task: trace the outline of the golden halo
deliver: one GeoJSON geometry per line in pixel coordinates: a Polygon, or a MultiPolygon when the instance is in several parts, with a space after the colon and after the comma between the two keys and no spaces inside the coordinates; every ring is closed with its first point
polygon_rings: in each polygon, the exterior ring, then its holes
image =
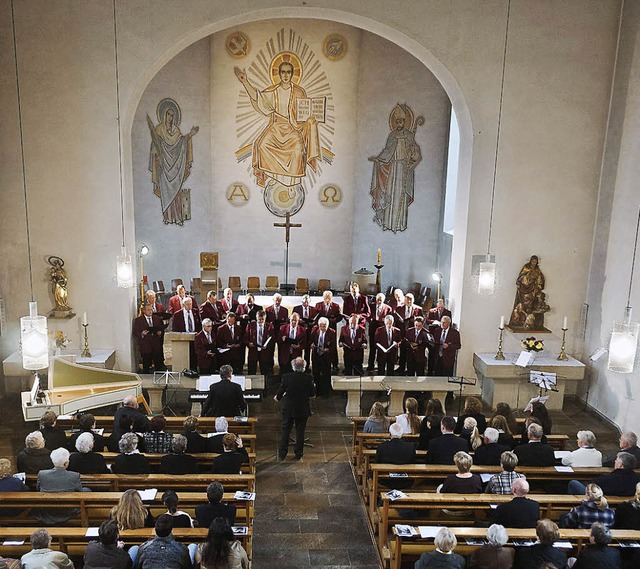
{"type": "Polygon", "coordinates": [[[277,54],[271,62],[270,69],[271,80],[274,85],[278,84],[280,80],[278,69],[280,64],[284,62],[292,64],[293,68],[293,73],[292,82],[299,85],[303,72],[301,62],[297,55],[291,52],[285,51],[277,54]]]}
{"type": "Polygon", "coordinates": [[[408,130],[412,129],[414,119],[414,115],[411,109],[405,104],[398,104],[392,110],[389,116],[389,122],[390,130],[392,131],[396,129],[395,120],[395,116],[397,111],[401,109],[405,114],[405,123],[404,128],[408,130]]]}

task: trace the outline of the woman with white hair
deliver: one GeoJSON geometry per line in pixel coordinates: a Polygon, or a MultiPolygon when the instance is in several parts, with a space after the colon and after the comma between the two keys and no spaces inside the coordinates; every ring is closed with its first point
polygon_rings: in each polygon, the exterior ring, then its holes
{"type": "Polygon", "coordinates": [[[84,432],[78,436],[75,442],[75,446],[78,452],[72,453],[69,460],[68,470],[84,474],[106,474],[110,473],[103,455],[93,450],[94,446],[94,438],[92,433],[88,432],[84,432]]]}
{"type": "Polygon", "coordinates": [[[216,417],[215,424],[215,428],[216,432],[211,434],[210,435],[207,440],[206,448],[206,452],[211,453],[217,453],[219,454],[224,452],[223,438],[228,432],[228,421],[224,416],[216,417]]]}
{"type": "Polygon", "coordinates": [[[465,567],[465,558],[453,552],[457,544],[457,539],[450,529],[444,527],[436,534],[434,542],[437,550],[427,553],[423,553],[414,566],[415,569],[443,568],[462,569],[465,567]]]}
{"type": "Polygon", "coordinates": [[[53,467],[50,457],[50,451],[45,448],[45,443],[43,435],[40,431],[35,431],[26,435],[25,442],[25,448],[18,453],[17,458],[17,468],[19,472],[24,472],[28,474],[36,474],[41,470],[48,469],[53,467]]]}
{"type": "Polygon", "coordinates": [[[595,448],[596,442],[596,438],[593,432],[589,430],[582,430],[577,432],[577,439],[578,449],[570,453],[569,455],[562,458],[562,464],[566,466],[577,467],[602,467],[602,453],[595,448]]]}
{"type": "Polygon", "coordinates": [[[149,462],[145,456],[138,451],[138,436],[134,433],[124,433],[121,438],[119,444],[120,453],[116,458],[112,467],[112,472],[120,474],[148,474],[150,470],[149,462]]]}
{"type": "Polygon", "coordinates": [[[508,535],[503,525],[493,524],[487,529],[486,538],[488,543],[480,547],[474,551],[469,559],[469,563],[467,567],[471,569],[511,569],[513,565],[515,553],[515,549],[504,547],[508,540],[508,535]]]}

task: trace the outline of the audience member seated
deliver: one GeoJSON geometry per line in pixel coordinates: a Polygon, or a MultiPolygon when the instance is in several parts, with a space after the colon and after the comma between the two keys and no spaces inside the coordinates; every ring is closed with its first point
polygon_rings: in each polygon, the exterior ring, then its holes
{"type": "MultiPolygon", "coordinates": [[[[518,444],[522,445],[528,443],[527,433],[528,429],[531,424],[538,424],[542,429],[542,424],[540,420],[536,417],[530,416],[525,419],[521,432],[520,440],[518,444]]],[[[544,444],[548,444],[548,440],[546,435],[543,429],[543,435],[540,441],[544,444]]]]}
{"type": "Polygon", "coordinates": [[[416,462],[416,450],[414,444],[402,440],[403,431],[401,426],[396,423],[392,423],[389,428],[389,432],[391,437],[389,441],[385,441],[379,444],[376,451],[376,462],[383,464],[412,464],[416,462]]]}
{"type": "Polygon", "coordinates": [[[60,551],[50,549],[51,541],[51,537],[46,529],[38,529],[31,534],[30,539],[32,550],[21,557],[21,565],[23,569],[73,569],[74,565],[67,555],[60,551]]]}
{"type": "Polygon", "coordinates": [[[445,480],[440,491],[443,493],[482,493],[482,482],[481,477],[477,474],[470,472],[473,462],[472,458],[467,452],[459,451],[454,456],[454,463],[458,469],[458,473],[449,475],[445,480]]]}
{"type": "MultiPolygon", "coordinates": [[[[545,405],[539,402],[534,402],[531,406],[530,417],[537,419],[540,423],[543,429],[544,434],[547,435],[551,434],[552,430],[552,421],[547,409],[545,405]]],[[[523,427],[522,433],[524,441],[524,436],[526,432],[523,427]]]]}
{"type": "Polygon", "coordinates": [[[479,432],[477,425],[477,421],[472,417],[467,417],[464,422],[463,429],[461,433],[460,432],[460,437],[468,441],[470,449],[474,451],[482,445],[483,439],[479,432]]]}
{"type": "Polygon", "coordinates": [[[517,444],[507,420],[503,415],[495,415],[490,422],[491,427],[496,429],[499,433],[498,444],[508,446],[509,450],[513,450],[517,444]]]}
{"type": "Polygon", "coordinates": [[[13,471],[11,461],[3,457],[0,461],[0,492],[14,492],[29,491],[29,488],[18,478],[13,475],[13,471]]]}
{"type": "Polygon", "coordinates": [[[195,557],[196,565],[199,565],[200,569],[220,569],[224,568],[235,569],[248,569],[249,563],[247,555],[240,542],[234,539],[232,530],[226,519],[220,517],[215,519],[210,526],[206,541],[198,545],[195,557]]]}
{"type": "Polygon", "coordinates": [[[211,385],[209,389],[209,393],[205,401],[202,406],[202,416],[213,417],[232,417],[240,415],[246,410],[246,402],[243,395],[242,388],[237,384],[232,382],[233,370],[232,366],[223,364],[220,368],[220,373],[221,381],[211,385]]]}
{"type": "Polygon", "coordinates": [[[441,421],[441,436],[434,438],[429,442],[426,460],[426,464],[453,464],[453,458],[456,452],[461,451],[467,452],[469,449],[468,441],[456,436],[453,432],[456,424],[454,418],[449,416],[444,416],[441,421]]]}
{"type": "Polygon", "coordinates": [[[207,440],[207,452],[220,454],[224,452],[223,438],[228,432],[228,421],[224,416],[216,417],[215,424],[215,433],[211,434],[207,440]]]}
{"type": "Polygon", "coordinates": [[[179,498],[176,492],[172,490],[164,492],[162,499],[167,510],[166,514],[172,516],[173,528],[193,528],[193,521],[190,515],[185,512],[178,509],[179,498]]]}
{"type": "Polygon", "coordinates": [[[408,397],[405,401],[405,413],[400,415],[396,416],[396,423],[401,426],[403,434],[418,434],[420,431],[420,419],[418,415],[418,401],[412,397],[408,397]]]}
{"type": "Polygon", "coordinates": [[[118,427],[114,429],[110,435],[106,440],[107,447],[109,452],[119,452],[119,443],[122,436],[126,433],[131,433],[133,428],[133,418],[126,415],[120,416],[118,427]]]}
{"type": "Polygon", "coordinates": [[[165,454],[169,452],[173,436],[169,433],[164,432],[164,428],[166,427],[166,420],[163,415],[153,416],[150,422],[150,430],[143,435],[144,445],[144,450],[148,453],[165,454]]]}
{"type": "Polygon", "coordinates": [[[490,424],[496,416],[502,416],[506,420],[509,431],[513,433],[517,431],[517,424],[516,419],[511,408],[509,404],[505,402],[499,402],[496,406],[495,410],[492,414],[488,422],[490,424]]]}
{"type": "Polygon", "coordinates": [[[513,498],[510,502],[499,504],[495,511],[495,522],[509,528],[535,528],[540,516],[540,510],[539,503],[526,497],[529,491],[529,485],[525,478],[517,478],[512,485],[512,490],[513,498]]]}
{"type": "Polygon", "coordinates": [[[28,474],[36,474],[41,470],[47,469],[53,467],[50,457],[50,451],[45,446],[45,442],[41,431],[35,431],[26,435],[25,442],[25,448],[18,453],[17,458],[17,468],[18,472],[24,472],[28,474]]]}
{"type": "Polygon", "coordinates": [[[103,455],[94,451],[94,435],[90,432],[84,432],[75,440],[75,445],[77,452],[72,453],[69,460],[68,470],[76,472],[80,474],[106,474],[110,473],[103,455]]]}
{"type": "Polygon", "coordinates": [[[66,447],[70,452],[74,452],[76,449],[76,440],[81,434],[87,432],[93,434],[94,441],[93,450],[96,452],[103,452],[105,445],[104,437],[94,431],[96,424],[95,417],[90,413],[81,414],[78,419],[80,430],[73,433],[72,434],[66,446],[66,447]]]}
{"type": "Polygon", "coordinates": [[[195,509],[196,520],[199,527],[209,527],[215,518],[225,518],[232,527],[235,523],[236,515],[236,509],[235,505],[223,503],[222,500],[224,492],[223,484],[217,482],[211,482],[207,488],[207,495],[208,503],[199,505],[195,509]]]}
{"type": "MultiPolygon", "coordinates": [[[[614,465],[614,469],[611,473],[597,477],[591,481],[600,487],[604,494],[616,496],[633,496],[635,493],[636,486],[640,481],[640,476],[634,472],[636,462],[634,456],[626,452],[619,452],[614,465]]],[[[568,494],[583,494],[586,488],[584,484],[575,480],[571,480],[568,485],[568,494]]]]}
{"type": "MultiPolygon", "coordinates": [[[[51,452],[51,460],[54,465],[52,469],[42,470],[38,473],[37,487],[40,492],[49,492],[53,493],[66,492],[79,492],[84,490],[81,483],[80,474],[76,472],[69,472],[68,469],[70,455],[68,450],[64,448],[58,448],[51,452]]],[[[33,511],[36,518],[42,523],[46,525],[54,525],[68,520],[78,514],[79,510],[74,508],[56,509],[40,508],[33,511]]]]}
{"type": "Polygon", "coordinates": [[[138,490],[134,489],[129,489],[124,491],[118,502],[119,503],[110,510],[110,519],[116,522],[120,531],[153,527],[155,523],[155,519],[152,515],[149,508],[143,504],[138,490]]]}
{"type": "Polygon", "coordinates": [[[161,514],[155,521],[155,537],[139,546],[133,546],[128,553],[134,561],[134,569],[192,569],[192,564],[190,548],[195,556],[196,544],[191,544],[188,549],[185,545],[175,540],[172,534],[172,517],[167,514],[161,514]]]}
{"type": "Polygon", "coordinates": [[[499,444],[499,433],[495,428],[489,427],[485,430],[483,439],[484,444],[475,449],[474,462],[477,465],[499,465],[501,460],[502,453],[511,450],[509,446],[499,444]]]}
{"type": "Polygon", "coordinates": [[[480,547],[473,552],[469,559],[468,569],[511,569],[513,565],[515,553],[515,549],[504,547],[508,540],[508,535],[504,527],[498,524],[493,524],[487,529],[486,536],[487,544],[480,547]]]}
{"type": "Polygon", "coordinates": [[[120,418],[123,416],[127,416],[133,425],[133,431],[138,432],[146,432],[149,428],[149,419],[142,412],[139,408],[136,396],[130,395],[123,398],[123,407],[118,408],[114,416],[114,430],[120,428],[120,418]]]}
{"type": "Polygon", "coordinates": [[[224,452],[214,459],[211,472],[221,474],[236,474],[241,473],[241,468],[244,463],[248,462],[248,456],[247,452],[243,447],[242,441],[241,437],[233,433],[228,433],[223,436],[223,442],[224,452]]]}
{"type": "Polygon", "coordinates": [[[601,488],[596,484],[592,483],[587,485],[585,492],[586,500],[582,501],[580,505],[572,508],[570,512],[561,515],[559,523],[560,527],[566,528],[589,529],[593,523],[601,523],[608,527],[612,527],[615,519],[615,514],[614,510],[608,507],[608,503],[601,488]]]}
{"type": "MultiPolygon", "coordinates": [[[[632,454],[636,460],[635,468],[640,468],[640,449],[637,445],[637,437],[635,433],[628,431],[629,432],[624,432],[620,435],[619,444],[621,452],[626,452],[632,454]]],[[[611,457],[604,462],[603,461],[603,466],[608,467],[613,467],[617,456],[617,453],[611,457]]]]}
{"type": "Polygon", "coordinates": [[[368,417],[363,428],[363,433],[387,433],[390,424],[390,420],[386,415],[385,409],[382,403],[378,402],[374,402],[372,406],[368,417]]]}
{"type": "Polygon", "coordinates": [[[589,541],[590,545],[582,548],[572,569],[621,569],[622,563],[620,553],[617,548],[609,547],[612,537],[608,527],[601,523],[592,523],[589,541]]]}
{"type": "Polygon", "coordinates": [[[431,414],[424,417],[422,421],[417,449],[420,450],[427,450],[431,440],[437,437],[441,436],[441,422],[443,415],[439,415],[431,414]]]}
{"type": "Polygon", "coordinates": [[[87,548],[84,555],[84,569],[131,569],[132,565],[131,557],[124,551],[122,542],[118,541],[119,533],[117,523],[111,519],[102,523],[98,530],[99,541],[92,541],[87,544],[87,548]]]}
{"type": "Polygon", "coordinates": [[[186,437],[187,441],[187,447],[190,453],[199,453],[206,452],[207,442],[207,438],[201,435],[198,431],[198,418],[190,414],[185,420],[183,424],[183,430],[182,435],[186,437]]]}
{"type": "Polygon", "coordinates": [[[148,474],[150,471],[149,463],[146,457],[138,451],[138,436],[134,433],[125,433],[120,440],[119,445],[120,454],[116,457],[112,467],[112,472],[119,474],[148,474]]]}
{"type": "MultiPolygon", "coordinates": [[[[196,458],[189,454],[185,454],[188,447],[187,437],[181,435],[174,435],[171,444],[171,453],[162,457],[159,468],[159,472],[163,474],[175,475],[194,474],[198,472],[198,467],[196,458]]],[[[178,528],[183,526],[174,526],[178,528]]]]}
{"type": "Polygon", "coordinates": [[[602,456],[601,452],[595,449],[596,438],[593,432],[588,430],[583,430],[577,432],[577,437],[578,449],[570,453],[569,455],[562,458],[562,464],[566,466],[579,467],[602,467],[602,456]]]}
{"type": "Polygon", "coordinates": [[[621,504],[616,508],[615,523],[615,529],[627,529],[640,530],[640,483],[637,483],[634,499],[621,504]]]}
{"type": "Polygon", "coordinates": [[[485,492],[495,494],[511,494],[513,482],[517,479],[526,479],[523,474],[515,472],[515,469],[518,464],[518,459],[514,452],[510,451],[506,451],[501,454],[500,461],[503,470],[501,473],[493,475],[489,480],[486,487],[485,492]]]}
{"type": "Polygon", "coordinates": [[[519,445],[515,448],[515,452],[518,457],[518,461],[521,466],[534,466],[539,467],[554,466],[555,462],[555,456],[553,447],[541,442],[543,434],[543,428],[535,423],[530,425],[527,431],[528,439],[528,443],[519,445]]]}
{"type": "Polygon", "coordinates": [[[482,410],[482,402],[476,397],[467,397],[464,409],[461,415],[458,417],[454,432],[457,434],[461,433],[464,427],[464,422],[467,417],[472,417],[476,420],[478,429],[481,434],[484,433],[486,426],[486,418],[482,410]]]}
{"type": "Polygon", "coordinates": [[[557,569],[565,569],[567,562],[567,557],[565,552],[554,546],[555,542],[560,540],[560,535],[558,527],[554,522],[549,519],[540,519],[536,526],[536,534],[538,538],[538,542],[532,546],[517,548],[515,560],[515,569],[540,569],[542,565],[549,562],[553,564],[557,569]]]}
{"type": "Polygon", "coordinates": [[[448,528],[444,527],[436,534],[434,542],[437,550],[427,553],[423,553],[415,564],[415,569],[443,568],[463,569],[465,566],[465,558],[453,552],[457,544],[457,540],[454,534],[448,528]]]}
{"type": "Polygon", "coordinates": [[[42,416],[40,420],[40,432],[42,433],[45,443],[45,447],[50,451],[60,447],[67,447],[67,438],[64,430],[56,427],[57,419],[57,415],[52,411],[46,411],[42,416]]]}

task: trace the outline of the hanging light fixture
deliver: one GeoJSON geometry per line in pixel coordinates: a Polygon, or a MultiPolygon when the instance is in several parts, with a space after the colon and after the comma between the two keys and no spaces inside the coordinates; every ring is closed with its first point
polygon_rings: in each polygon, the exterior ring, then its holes
{"type": "Polygon", "coordinates": [[[21,106],[21,98],[15,22],[14,4],[12,0],[11,5],[14,57],[19,125],[23,190],[25,210],[27,247],[29,266],[29,278],[31,297],[29,304],[29,316],[21,317],[20,321],[22,356],[22,364],[24,369],[37,371],[48,367],[49,363],[48,350],[48,333],[46,317],[37,315],[37,303],[34,299],[33,286],[32,265],[26,175],[24,148],[24,139],[21,106]]]}
{"type": "Polygon", "coordinates": [[[478,284],[478,293],[482,295],[490,295],[494,293],[496,277],[496,264],[490,255],[494,204],[499,146],[501,130],[501,125],[504,90],[507,50],[510,15],[511,0],[508,3],[506,22],[501,83],[499,109],[493,176],[488,241],[486,260],[479,265],[478,284]]]}
{"type": "Polygon", "coordinates": [[[609,347],[608,369],[615,372],[624,373],[633,373],[634,367],[640,329],[640,323],[636,322],[631,322],[632,309],[630,305],[630,301],[635,265],[636,254],[638,243],[638,235],[640,227],[640,212],[639,210],[636,230],[635,241],[632,259],[630,279],[627,303],[625,310],[625,316],[623,321],[614,321],[609,347]]]}
{"type": "Polygon", "coordinates": [[[140,291],[140,305],[142,306],[145,301],[145,293],[144,289],[145,281],[143,259],[144,257],[149,254],[149,248],[146,244],[142,244],[139,250],[140,279],[139,283],[140,291]]]}
{"type": "Polygon", "coordinates": [[[118,138],[119,167],[120,189],[121,223],[121,233],[122,237],[121,252],[116,259],[116,275],[118,287],[125,288],[132,288],[135,284],[134,272],[131,254],[127,254],[125,243],[124,214],[123,183],[123,171],[122,156],[121,135],[120,112],[119,79],[117,32],[116,5],[116,0],[113,0],[114,49],[115,57],[115,72],[117,113],[116,117],[118,138]]]}
{"type": "Polygon", "coordinates": [[[439,271],[434,271],[432,274],[432,280],[437,283],[437,295],[436,300],[440,299],[441,297],[441,284],[443,276],[439,271]]]}

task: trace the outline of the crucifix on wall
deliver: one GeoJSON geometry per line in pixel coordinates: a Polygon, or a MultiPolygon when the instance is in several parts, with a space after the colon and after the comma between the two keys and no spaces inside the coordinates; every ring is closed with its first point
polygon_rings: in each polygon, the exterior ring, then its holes
{"type": "Polygon", "coordinates": [[[273,225],[276,227],[281,227],[285,228],[285,241],[286,245],[285,256],[285,273],[284,280],[285,282],[282,286],[283,289],[288,289],[289,251],[290,233],[291,227],[302,227],[302,223],[291,223],[290,218],[291,216],[289,212],[287,212],[285,218],[285,223],[274,223],[273,225]]]}

